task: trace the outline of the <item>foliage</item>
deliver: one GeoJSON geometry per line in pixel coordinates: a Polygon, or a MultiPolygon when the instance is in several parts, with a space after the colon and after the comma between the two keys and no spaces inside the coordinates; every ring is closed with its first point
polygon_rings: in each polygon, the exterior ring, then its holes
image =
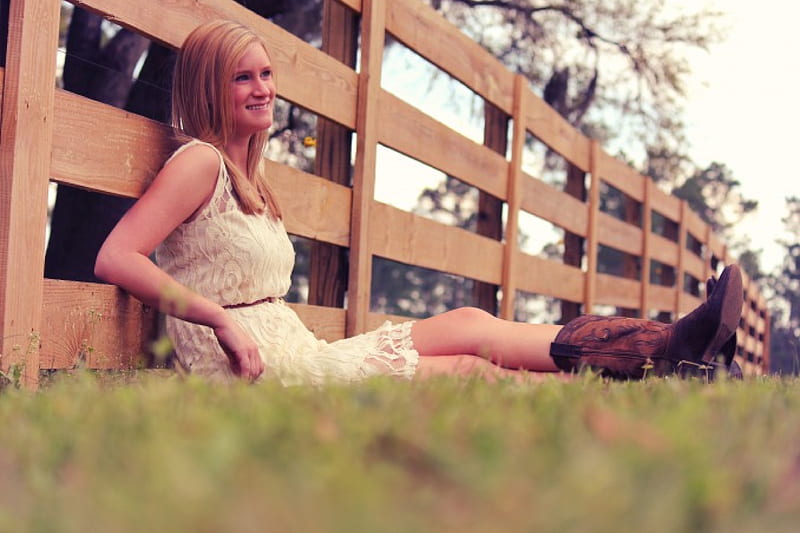
{"type": "Polygon", "coordinates": [[[377,380],[348,387],[282,388],[275,384],[211,386],[196,380],[132,377],[129,384],[112,384],[81,373],[64,375],[37,394],[8,389],[0,397],[0,442],[0,531],[84,532],[199,531],[405,532],[558,531],[671,533],[678,531],[742,533],[795,531],[800,514],[800,459],[796,446],[800,433],[800,382],[774,378],[712,384],[665,379],[609,384],[587,375],[570,384],[553,381],[534,386],[444,379],[420,383],[377,380]]]}
{"type": "Polygon", "coordinates": [[[681,153],[683,146],[682,102],[685,82],[690,72],[687,56],[690,51],[706,50],[721,38],[720,13],[686,4],[682,10],[673,11],[667,3],[659,0],[572,0],[567,2],[516,0],[430,0],[433,6],[515,72],[525,75],[550,105],[577,127],[583,125],[608,141],[624,133],[617,144],[644,155],[645,150],[654,146],[668,147],[671,153],[681,153]]]}
{"type": "Polygon", "coordinates": [[[780,241],[787,251],[779,271],[768,278],[768,285],[774,295],[770,302],[772,311],[771,352],[773,370],[778,372],[796,374],[800,373],[800,196],[786,198],[787,214],[783,219],[786,231],[785,236],[780,241]]]}
{"type": "Polygon", "coordinates": [[[723,234],[728,232],[746,216],[757,208],[759,202],[742,198],[739,188],[740,182],[733,177],[732,172],[725,164],[713,162],[707,168],[697,171],[678,187],[672,190],[672,194],[687,201],[691,209],[700,216],[703,221],[710,225],[716,234],[723,234]]]}

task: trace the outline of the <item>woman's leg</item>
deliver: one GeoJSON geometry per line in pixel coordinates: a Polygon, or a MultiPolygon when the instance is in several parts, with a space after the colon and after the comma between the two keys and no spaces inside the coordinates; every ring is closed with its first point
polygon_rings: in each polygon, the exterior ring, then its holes
{"type": "Polygon", "coordinates": [[[412,328],[412,337],[416,350],[423,356],[447,356],[468,355],[477,356],[509,369],[524,369],[529,371],[548,372],[559,371],[550,355],[550,344],[554,339],[561,327],[556,325],[532,324],[513,322],[499,319],[477,308],[461,308],[433,317],[416,322],[412,328]]]}
{"type": "Polygon", "coordinates": [[[555,379],[559,381],[569,382],[575,378],[575,374],[546,372],[530,372],[523,370],[515,370],[500,367],[485,359],[471,355],[450,355],[428,356],[421,355],[417,367],[414,379],[426,379],[438,376],[455,376],[467,378],[473,377],[485,380],[490,383],[494,383],[500,380],[510,380],[516,383],[527,384],[539,383],[555,379]]]}

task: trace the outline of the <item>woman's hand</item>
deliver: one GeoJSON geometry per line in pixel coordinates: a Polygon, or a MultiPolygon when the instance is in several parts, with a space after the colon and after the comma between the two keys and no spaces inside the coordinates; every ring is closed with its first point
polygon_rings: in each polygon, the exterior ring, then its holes
{"type": "Polygon", "coordinates": [[[249,335],[232,319],[228,319],[222,324],[213,328],[215,334],[223,350],[229,358],[233,372],[244,379],[252,381],[258,378],[264,372],[264,365],[259,353],[258,347],[249,335]]]}

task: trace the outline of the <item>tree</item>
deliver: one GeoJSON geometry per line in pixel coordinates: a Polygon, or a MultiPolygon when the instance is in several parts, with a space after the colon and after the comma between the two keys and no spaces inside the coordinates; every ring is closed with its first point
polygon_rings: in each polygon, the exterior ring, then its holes
{"type": "Polygon", "coordinates": [[[778,272],[769,277],[768,283],[774,294],[770,301],[772,317],[770,338],[771,370],[777,372],[788,374],[800,374],[800,197],[786,197],[787,215],[783,220],[787,235],[779,241],[787,249],[783,262],[778,272]]]}
{"type": "Polygon", "coordinates": [[[572,124],[592,131],[592,136],[608,143],[613,142],[641,155],[637,158],[641,163],[648,148],[654,146],[668,148],[670,153],[685,153],[683,124],[681,120],[686,78],[690,72],[686,54],[693,50],[706,50],[721,38],[719,25],[720,14],[706,9],[675,11],[661,0],[429,0],[430,4],[511,69],[526,76],[547,102],[572,124]]]}
{"type": "MultiPolygon", "coordinates": [[[[432,5],[511,69],[526,76],[536,92],[571,124],[602,143],[606,149],[663,184],[666,189],[672,188],[699,172],[687,154],[684,125],[681,119],[685,80],[690,72],[686,56],[690,50],[705,50],[722,37],[718,25],[720,14],[709,10],[673,11],[661,0],[572,0],[567,2],[520,0],[429,0],[432,5]]],[[[645,275],[636,259],[602,246],[597,269],[635,279],[645,275]]],[[[641,223],[641,210],[634,202],[610,188],[603,194],[601,209],[629,223],[641,223]]],[[[545,173],[555,170],[567,176],[564,190],[585,201],[584,175],[548,151],[544,160],[545,173]]],[[[563,261],[568,264],[580,266],[584,239],[568,233],[564,240],[563,261]]],[[[579,306],[564,301],[562,319],[577,315],[579,306]]],[[[670,284],[678,282],[666,272],[660,283],[670,284]]],[[[619,309],[621,314],[636,314],[635,310],[619,309]]],[[[744,212],[750,206],[732,203],[744,212]]]]}
{"type": "Polygon", "coordinates": [[[687,201],[691,209],[705,222],[710,225],[715,233],[726,234],[748,214],[756,210],[758,206],[758,201],[744,199],[739,190],[740,182],[734,178],[729,168],[722,163],[712,162],[707,168],[695,171],[690,177],[679,186],[672,190],[672,194],[687,201]]]}

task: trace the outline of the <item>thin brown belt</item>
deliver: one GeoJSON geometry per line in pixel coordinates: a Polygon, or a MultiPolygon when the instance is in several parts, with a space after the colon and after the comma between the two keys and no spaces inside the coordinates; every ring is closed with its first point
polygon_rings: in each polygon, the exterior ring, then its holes
{"type": "Polygon", "coordinates": [[[234,309],[253,306],[264,303],[274,303],[283,301],[283,297],[266,297],[261,299],[251,302],[222,305],[223,308],[228,309],[234,309]]]}

